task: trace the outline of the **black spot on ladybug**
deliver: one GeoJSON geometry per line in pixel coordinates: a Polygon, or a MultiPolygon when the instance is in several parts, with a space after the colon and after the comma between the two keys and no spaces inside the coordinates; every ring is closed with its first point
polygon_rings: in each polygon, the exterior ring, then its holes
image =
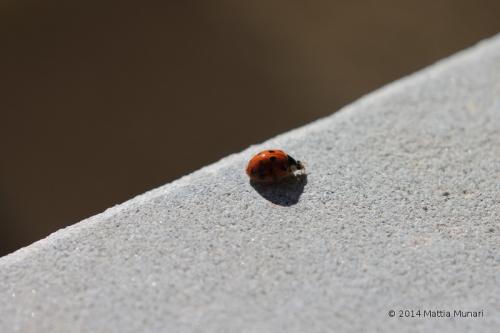
{"type": "Polygon", "coordinates": [[[273,162],[276,161],[276,157],[274,156],[269,159],[273,162]]]}
{"type": "Polygon", "coordinates": [[[273,178],[274,181],[277,181],[278,179],[278,175],[274,175],[273,178]]]}
{"type": "Polygon", "coordinates": [[[264,173],[264,169],[259,169],[258,173],[259,172],[260,173],[264,173]]]}
{"type": "MultiPolygon", "coordinates": [[[[282,169],[282,171],[287,171],[288,169],[287,168],[283,166],[282,169]]],[[[253,172],[253,171],[252,170],[252,172],[253,172]]]]}
{"type": "Polygon", "coordinates": [[[271,153],[275,153],[275,151],[274,150],[270,150],[267,152],[271,153]]]}
{"type": "Polygon", "coordinates": [[[273,172],[273,168],[271,166],[269,169],[270,174],[271,173],[273,172]]]}
{"type": "Polygon", "coordinates": [[[260,174],[259,177],[260,180],[265,180],[266,177],[264,176],[266,175],[260,174]]]}
{"type": "Polygon", "coordinates": [[[254,174],[254,170],[252,168],[251,170],[251,174],[253,175],[254,174]]]}
{"type": "Polygon", "coordinates": [[[285,166],[285,162],[283,160],[280,164],[283,166],[285,166]]]}

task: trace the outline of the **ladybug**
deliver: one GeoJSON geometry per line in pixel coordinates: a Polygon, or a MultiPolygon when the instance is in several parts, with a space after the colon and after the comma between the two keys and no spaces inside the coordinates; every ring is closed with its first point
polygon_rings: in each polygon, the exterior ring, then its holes
{"type": "Polygon", "coordinates": [[[253,180],[257,182],[275,182],[294,174],[298,170],[305,171],[305,168],[301,162],[296,160],[281,150],[266,150],[259,153],[252,158],[248,164],[246,171],[247,175],[253,180]]]}

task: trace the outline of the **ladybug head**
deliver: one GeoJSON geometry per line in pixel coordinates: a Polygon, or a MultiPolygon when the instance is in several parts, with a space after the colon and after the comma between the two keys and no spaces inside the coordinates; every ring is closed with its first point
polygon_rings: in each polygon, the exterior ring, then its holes
{"type": "Polygon", "coordinates": [[[303,173],[305,171],[305,167],[304,166],[300,161],[296,161],[295,159],[288,155],[287,154],[290,169],[292,172],[296,172],[298,170],[302,170],[303,173]]]}

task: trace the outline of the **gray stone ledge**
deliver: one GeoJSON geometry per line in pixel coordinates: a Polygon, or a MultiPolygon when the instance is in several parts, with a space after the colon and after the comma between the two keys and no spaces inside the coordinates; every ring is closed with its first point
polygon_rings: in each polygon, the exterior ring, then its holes
{"type": "Polygon", "coordinates": [[[500,216],[500,39],[499,35],[364,97],[335,114],[257,145],[81,222],[0,259],[0,332],[279,332],[372,331],[376,332],[497,331],[500,324],[500,228],[498,224],[500,216]],[[307,164],[307,175],[299,181],[291,178],[277,185],[252,185],[243,172],[247,161],[258,151],[271,148],[282,149],[307,164]],[[484,318],[454,318],[454,311],[482,311],[484,318]],[[423,318],[425,311],[450,311],[451,318],[423,318]],[[399,310],[421,310],[421,317],[399,318],[399,310]],[[395,319],[388,316],[389,310],[397,311],[395,319]]]}

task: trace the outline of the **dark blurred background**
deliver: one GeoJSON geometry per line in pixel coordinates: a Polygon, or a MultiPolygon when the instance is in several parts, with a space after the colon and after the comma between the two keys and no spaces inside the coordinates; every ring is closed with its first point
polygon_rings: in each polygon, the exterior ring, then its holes
{"type": "Polygon", "coordinates": [[[163,185],[227,155],[332,113],[365,94],[500,32],[500,0],[419,0],[340,1],[324,0],[300,1],[289,0],[267,1],[111,1],[3,0],[0,4],[0,254],[4,255],[153,188],[163,185]]]}

